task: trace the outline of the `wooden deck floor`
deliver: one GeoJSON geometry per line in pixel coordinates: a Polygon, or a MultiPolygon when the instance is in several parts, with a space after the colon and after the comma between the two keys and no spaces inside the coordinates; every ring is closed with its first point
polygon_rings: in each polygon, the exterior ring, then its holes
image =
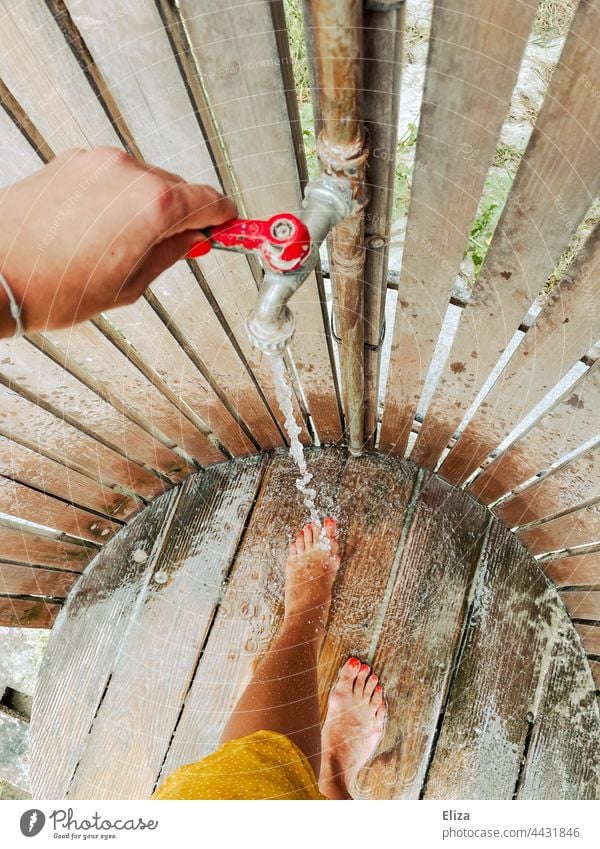
{"type": "MultiPolygon", "coordinates": [[[[322,512],[335,515],[341,527],[344,558],[336,587],[328,638],[319,663],[323,706],[340,664],[352,653],[371,662],[384,684],[391,714],[377,756],[360,774],[357,796],[369,798],[599,798],[600,718],[589,665],[563,604],[530,555],[504,526],[472,498],[411,463],[374,454],[352,459],[338,449],[312,449],[308,454],[322,512]]],[[[307,518],[295,485],[295,471],[285,452],[212,466],[159,498],[104,547],[72,592],[54,627],[35,698],[31,730],[31,773],[34,798],[146,798],[169,771],[213,751],[229,712],[276,631],[282,615],[283,563],[288,538],[307,518]]]]}

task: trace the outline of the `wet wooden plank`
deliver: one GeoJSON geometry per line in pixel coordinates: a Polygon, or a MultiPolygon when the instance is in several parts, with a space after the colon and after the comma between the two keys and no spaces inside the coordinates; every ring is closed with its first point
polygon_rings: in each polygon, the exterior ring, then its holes
{"type": "MultiPolygon", "coordinates": [[[[181,765],[204,757],[216,748],[219,737],[232,709],[251,676],[256,662],[265,651],[276,633],[283,611],[283,577],[289,537],[300,529],[307,519],[305,507],[295,488],[296,468],[288,456],[278,452],[273,458],[267,471],[250,521],[229,578],[223,599],[216,614],[213,626],[160,776],[160,781],[181,765]]],[[[338,480],[346,463],[342,452],[331,449],[325,453],[317,451],[307,453],[308,468],[315,476],[321,513],[331,512],[338,480]]]]}
{"type": "Polygon", "coordinates": [[[145,798],[151,795],[222,592],[222,585],[230,566],[261,480],[266,458],[253,459],[221,466],[194,477],[185,483],[169,532],[129,623],[125,650],[113,665],[110,686],[95,717],[68,793],[68,798],[145,798]],[[114,768],[116,763],[121,764],[117,774],[114,768]]]}
{"type": "Polygon", "coordinates": [[[600,794],[600,738],[599,729],[600,715],[589,665],[580,648],[579,641],[564,611],[556,611],[555,616],[559,632],[540,694],[528,750],[518,788],[516,799],[598,799],[600,794]]]}
{"type": "Polygon", "coordinates": [[[479,475],[469,487],[469,491],[486,504],[491,503],[582,445],[597,433],[597,412],[600,407],[600,363],[583,375],[561,403],[552,409],[530,430],[514,443],[479,475]]]}
{"type": "Polygon", "coordinates": [[[600,336],[600,311],[590,307],[593,300],[592,283],[600,274],[600,224],[588,238],[560,284],[546,303],[542,312],[528,332],[486,398],[441,466],[439,473],[455,484],[463,483],[512,430],[595,344],[600,336]]]}
{"type": "Polygon", "coordinates": [[[93,546],[79,545],[73,543],[36,535],[36,534],[0,526],[0,558],[4,561],[71,570],[75,572],[81,572],[97,552],[97,548],[93,546]]]}
{"type": "MultiPolygon", "coordinates": [[[[195,3],[185,0],[178,5],[202,80],[217,134],[208,127],[208,142],[217,160],[222,162],[224,150],[245,211],[250,217],[267,217],[281,208],[297,214],[301,201],[298,161],[304,156],[291,72],[291,63],[286,33],[278,31],[284,21],[282,4],[260,0],[249,5],[207,0],[199,16],[195,3]]],[[[312,418],[322,443],[336,442],[341,435],[341,421],[336,395],[334,374],[323,317],[321,298],[315,275],[311,274],[290,302],[296,318],[296,332],[290,347],[312,418]]],[[[253,307],[256,295],[240,291],[236,296],[245,313],[253,307]]],[[[160,4],[167,16],[169,3],[160,4]]]]}
{"type": "Polygon", "coordinates": [[[600,495],[600,448],[596,448],[556,472],[546,476],[543,480],[528,487],[520,494],[504,502],[492,510],[508,527],[523,525],[549,517],[557,513],[576,508],[585,502],[591,501],[600,495]]]}
{"type": "Polygon", "coordinates": [[[8,563],[0,563],[0,594],[37,595],[52,598],[65,598],[79,576],[77,572],[46,569],[8,563]]]}
{"type": "MultiPolygon", "coordinates": [[[[600,189],[600,148],[597,142],[597,129],[600,118],[600,98],[590,98],[590,91],[600,90],[600,55],[589,47],[589,33],[600,27],[600,10],[595,3],[583,2],[578,7],[539,116],[470,300],[463,313],[452,348],[411,454],[412,459],[428,467],[435,464],[462,418],[513,336],[600,189]]],[[[514,16],[514,9],[505,7],[507,15],[514,16]]]]}
{"type": "Polygon", "coordinates": [[[600,622],[600,591],[586,590],[580,591],[565,591],[560,593],[560,597],[564,603],[571,617],[575,619],[600,622]]]}
{"type": "Polygon", "coordinates": [[[146,585],[169,529],[180,491],[175,489],[155,501],[152,506],[132,520],[123,532],[104,547],[93,567],[86,571],[54,627],[40,672],[33,704],[30,751],[32,795],[39,798],[64,798],[97,709],[110,678],[115,659],[125,646],[128,623],[138,597],[146,585]],[[69,715],[70,721],[65,724],[64,715],[69,715]]]}
{"type": "Polygon", "coordinates": [[[590,660],[590,667],[596,690],[600,690],[600,661],[594,660],[590,660]]]}
{"type": "Polygon", "coordinates": [[[587,544],[600,542],[600,504],[596,503],[522,531],[517,531],[517,535],[523,544],[534,554],[541,554],[587,544]]]}
{"type": "Polygon", "coordinates": [[[575,629],[579,635],[583,646],[588,654],[596,655],[600,655],[600,626],[580,623],[575,623],[575,629]]]}
{"type": "Polygon", "coordinates": [[[508,530],[494,524],[487,544],[481,570],[474,588],[473,603],[462,649],[454,672],[439,736],[428,774],[424,798],[512,799],[518,778],[528,730],[528,715],[536,713],[537,690],[546,670],[545,652],[552,649],[556,636],[553,616],[558,608],[555,595],[532,559],[508,530]]]}
{"type": "Polygon", "coordinates": [[[142,502],[132,497],[108,488],[75,471],[16,442],[0,435],[0,474],[17,482],[71,502],[76,506],[84,507],[118,519],[125,519],[142,507],[142,502]]]}
{"type": "Polygon", "coordinates": [[[583,586],[600,586],[600,552],[581,555],[576,555],[541,562],[540,566],[557,587],[582,585],[583,586]]]}
{"type": "Polygon", "coordinates": [[[48,629],[52,627],[61,609],[59,604],[41,600],[0,597],[0,626],[5,627],[32,628],[41,628],[48,629]]]}
{"type": "Polygon", "coordinates": [[[363,793],[376,798],[419,798],[445,694],[450,678],[450,670],[468,608],[469,589],[476,573],[489,516],[483,507],[434,476],[427,476],[419,496],[398,570],[398,575],[386,614],[385,624],[373,660],[373,665],[384,684],[384,693],[388,702],[389,716],[378,757],[371,763],[362,779],[363,793]]]}
{"type": "Polygon", "coordinates": [[[0,475],[0,511],[11,516],[39,524],[66,534],[100,544],[104,543],[121,528],[122,524],[74,506],[68,502],[53,497],[0,475]]]}
{"type": "Polygon", "coordinates": [[[59,416],[41,407],[14,391],[0,384],[0,433],[49,458],[68,467],[108,487],[114,487],[128,495],[133,492],[145,498],[152,498],[168,489],[167,483],[146,469],[116,452],[82,431],[59,416]]]}
{"type": "Polygon", "coordinates": [[[478,6],[476,15],[465,9],[461,0],[435,0],[427,68],[401,274],[396,318],[380,439],[380,450],[403,454],[446,311],[501,128],[506,115],[537,4],[529,1],[515,7],[487,0],[478,6]]]}

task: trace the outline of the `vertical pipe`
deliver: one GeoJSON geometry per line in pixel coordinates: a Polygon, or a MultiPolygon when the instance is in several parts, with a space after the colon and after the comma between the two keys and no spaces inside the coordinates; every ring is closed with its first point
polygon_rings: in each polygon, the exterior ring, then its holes
{"type": "Polygon", "coordinates": [[[351,180],[354,212],[333,229],[331,239],[331,273],[334,295],[334,312],[336,329],[340,342],[340,361],[343,405],[350,451],[354,454],[362,452],[364,436],[364,208],[366,202],[365,179],[367,153],[364,129],[360,122],[362,81],[362,0],[315,0],[310,5],[312,29],[316,58],[316,73],[319,98],[321,125],[317,148],[325,172],[351,180]]]}

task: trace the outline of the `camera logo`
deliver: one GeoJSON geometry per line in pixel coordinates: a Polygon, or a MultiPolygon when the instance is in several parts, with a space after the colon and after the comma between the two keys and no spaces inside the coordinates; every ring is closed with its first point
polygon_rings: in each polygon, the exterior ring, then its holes
{"type": "Polygon", "coordinates": [[[43,812],[38,809],[30,809],[23,813],[20,820],[20,828],[23,835],[28,837],[32,837],[38,835],[44,827],[46,818],[43,812]]]}

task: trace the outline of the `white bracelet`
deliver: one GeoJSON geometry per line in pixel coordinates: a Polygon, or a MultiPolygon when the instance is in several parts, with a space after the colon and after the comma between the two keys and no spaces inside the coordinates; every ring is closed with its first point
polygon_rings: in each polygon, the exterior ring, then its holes
{"type": "Polygon", "coordinates": [[[5,291],[9,301],[10,314],[15,322],[16,328],[13,337],[16,338],[23,336],[24,332],[21,316],[21,309],[18,304],[8,283],[2,273],[0,271],[0,283],[5,291]]]}

